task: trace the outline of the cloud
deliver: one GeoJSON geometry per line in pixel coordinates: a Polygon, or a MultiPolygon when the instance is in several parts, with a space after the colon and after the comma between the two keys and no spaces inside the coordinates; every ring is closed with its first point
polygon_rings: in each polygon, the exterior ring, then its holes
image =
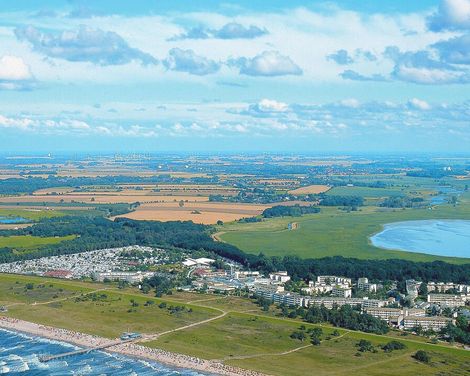
{"type": "Polygon", "coordinates": [[[198,39],[253,39],[268,34],[267,29],[262,29],[254,25],[251,25],[247,27],[241,24],[234,22],[226,24],[219,29],[212,29],[199,26],[190,29],[178,36],[171,38],[171,40],[198,39]]]}
{"type": "Polygon", "coordinates": [[[437,12],[430,16],[427,21],[429,29],[433,31],[454,30],[470,30],[470,0],[442,0],[438,8],[437,12]]]}
{"type": "Polygon", "coordinates": [[[34,78],[30,70],[30,67],[26,64],[22,58],[14,56],[6,55],[0,58],[0,90],[21,90],[30,88],[34,82],[34,78]]]}
{"type": "Polygon", "coordinates": [[[233,22],[225,25],[219,30],[214,31],[214,37],[222,39],[253,39],[267,34],[267,29],[262,29],[254,25],[250,25],[249,28],[237,23],[233,22]]]}
{"type": "Polygon", "coordinates": [[[341,75],[339,76],[345,79],[357,81],[387,81],[387,78],[380,74],[375,74],[367,76],[368,75],[363,75],[353,70],[346,70],[339,74],[341,75]]]}
{"type": "Polygon", "coordinates": [[[466,72],[451,70],[421,68],[399,65],[394,69],[393,74],[394,77],[402,81],[420,84],[436,85],[443,84],[464,84],[470,82],[470,76],[466,72]]]}
{"type": "Polygon", "coordinates": [[[409,99],[408,106],[413,109],[424,110],[429,110],[432,108],[429,103],[423,100],[421,100],[417,98],[414,98],[410,100],[409,99]]]}
{"type": "Polygon", "coordinates": [[[104,135],[116,137],[157,137],[161,128],[159,125],[147,127],[135,124],[127,126],[113,124],[97,125],[92,125],[85,121],[78,119],[63,118],[55,119],[46,118],[18,117],[8,117],[0,114],[0,129],[20,131],[44,135],[73,135],[88,136],[93,135],[97,136],[104,135]]]}
{"type": "MultiPolygon", "coordinates": [[[[438,56],[434,56],[432,51],[425,50],[401,52],[396,46],[391,46],[386,48],[383,56],[395,62],[394,70],[391,73],[391,77],[402,81],[420,84],[427,84],[431,85],[442,84],[464,84],[470,82],[470,76],[467,70],[454,65],[438,56]]],[[[445,45],[437,43],[435,46],[445,52],[446,50],[445,45]]],[[[452,60],[448,55],[447,60],[452,60]]]]}
{"type": "Polygon", "coordinates": [[[288,103],[280,102],[275,100],[267,99],[263,99],[256,103],[252,104],[248,106],[248,108],[241,111],[233,111],[233,113],[239,113],[245,115],[249,115],[259,117],[263,117],[270,116],[274,114],[281,115],[282,113],[286,113],[289,109],[288,103]]]}
{"type": "Polygon", "coordinates": [[[331,60],[335,62],[340,65],[348,65],[353,63],[354,62],[353,58],[347,53],[349,52],[344,49],[341,49],[330,55],[327,55],[327,60],[331,60]]]}
{"type": "Polygon", "coordinates": [[[268,77],[290,75],[300,75],[303,73],[302,69],[298,66],[287,56],[282,55],[276,51],[265,51],[260,54],[252,58],[245,58],[245,57],[229,60],[228,64],[239,68],[241,74],[252,76],[266,76],[268,77]]]}
{"type": "Polygon", "coordinates": [[[49,57],[62,59],[74,62],[90,62],[95,64],[104,66],[109,65],[120,65],[129,63],[132,61],[138,61],[144,65],[151,64],[156,64],[157,60],[149,54],[145,53],[139,49],[131,48],[123,38],[116,33],[99,29],[95,29],[82,25],[75,30],[67,30],[57,33],[50,33],[41,31],[32,26],[20,27],[14,30],[18,39],[28,41],[32,46],[34,50],[49,57]]]}
{"type": "Polygon", "coordinates": [[[441,60],[447,63],[454,64],[470,64],[470,34],[464,35],[436,43],[432,47],[438,50],[441,60]]]}
{"type": "Polygon", "coordinates": [[[167,69],[201,76],[216,73],[220,68],[222,64],[195,54],[193,50],[183,50],[178,48],[174,48],[169,51],[169,56],[162,62],[167,69]]]}

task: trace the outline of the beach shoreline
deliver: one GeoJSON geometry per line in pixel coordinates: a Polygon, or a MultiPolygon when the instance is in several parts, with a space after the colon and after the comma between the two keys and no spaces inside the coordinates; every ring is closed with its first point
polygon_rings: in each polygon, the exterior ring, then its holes
{"type": "MultiPolygon", "coordinates": [[[[172,367],[196,370],[201,372],[215,375],[232,376],[267,376],[267,375],[254,371],[242,369],[237,367],[230,366],[217,362],[181,354],[169,352],[164,350],[147,347],[136,343],[125,343],[98,351],[120,354],[134,358],[161,363],[172,367]]],[[[116,341],[116,339],[109,339],[93,335],[86,334],[49,326],[46,326],[5,316],[0,316],[0,328],[67,343],[80,347],[91,348],[102,346],[116,341]]]]}

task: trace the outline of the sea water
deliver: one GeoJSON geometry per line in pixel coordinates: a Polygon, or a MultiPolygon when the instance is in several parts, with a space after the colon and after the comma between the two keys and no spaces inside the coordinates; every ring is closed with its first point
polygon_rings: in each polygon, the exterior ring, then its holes
{"type": "Polygon", "coordinates": [[[430,254],[444,256],[470,258],[470,220],[421,220],[419,221],[412,221],[398,222],[385,225],[382,231],[369,238],[374,246],[386,249],[430,254]]]}
{"type": "Polygon", "coordinates": [[[120,355],[110,354],[100,351],[93,351],[88,354],[82,354],[44,363],[39,362],[39,356],[64,353],[78,349],[78,347],[63,342],[53,341],[39,337],[6,330],[0,329],[0,374],[11,375],[51,375],[55,376],[70,375],[92,375],[103,376],[107,375],[118,376],[124,375],[129,376],[151,375],[160,376],[197,376],[208,375],[195,371],[169,367],[165,365],[150,361],[145,361],[120,355]]]}

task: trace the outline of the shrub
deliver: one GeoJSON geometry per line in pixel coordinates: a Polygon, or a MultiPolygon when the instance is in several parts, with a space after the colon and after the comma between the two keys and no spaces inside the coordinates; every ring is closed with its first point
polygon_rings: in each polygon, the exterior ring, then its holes
{"type": "Polygon", "coordinates": [[[427,363],[429,363],[431,358],[430,357],[426,352],[422,350],[418,350],[413,356],[413,358],[420,362],[427,363]]]}
{"type": "Polygon", "coordinates": [[[400,342],[393,340],[389,342],[386,345],[382,346],[382,349],[386,352],[391,352],[395,350],[401,350],[406,348],[406,345],[400,342]]]}

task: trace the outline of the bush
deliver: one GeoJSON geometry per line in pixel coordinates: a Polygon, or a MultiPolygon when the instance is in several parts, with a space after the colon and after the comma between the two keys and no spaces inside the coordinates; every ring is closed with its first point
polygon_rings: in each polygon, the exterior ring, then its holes
{"type": "Polygon", "coordinates": [[[426,352],[422,350],[418,350],[413,356],[413,358],[420,362],[427,363],[429,363],[431,358],[430,357],[426,352]]]}
{"type": "Polygon", "coordinates": [[[360,352],[365,352],[370,351],[371,353],[374,349],[374,347],[371,342],[363,339],[361,339],[356,345],[356,346],[360,352]]]}
{"type": "Polygon", "coordinates": [[[395,350],[399,350],[406,349],[406,345],[400,342],[393,340],[389,342],[386,345],[382,346],[382,349],[386,352],[391,352],[395,350]]]}

